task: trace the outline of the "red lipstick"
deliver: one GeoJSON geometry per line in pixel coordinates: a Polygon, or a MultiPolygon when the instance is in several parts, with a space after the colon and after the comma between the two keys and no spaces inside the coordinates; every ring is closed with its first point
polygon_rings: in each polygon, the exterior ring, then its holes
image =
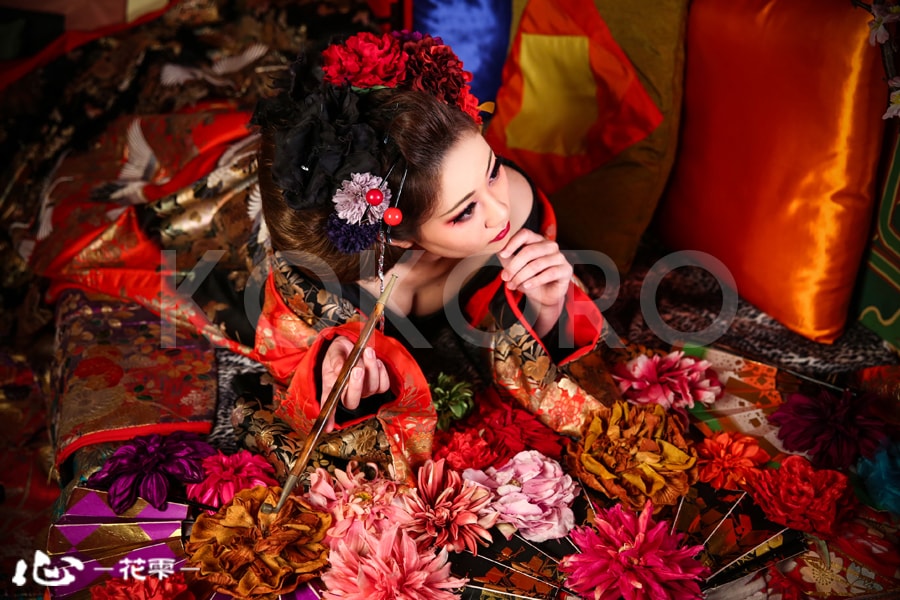
{"type": "Polygon", "coordinates": [[[497,242],[505,238],[510,230],[510,222],[507,223],[503,230],[499,232],[497,236],[490,242],[492,243],[497,242]]]}

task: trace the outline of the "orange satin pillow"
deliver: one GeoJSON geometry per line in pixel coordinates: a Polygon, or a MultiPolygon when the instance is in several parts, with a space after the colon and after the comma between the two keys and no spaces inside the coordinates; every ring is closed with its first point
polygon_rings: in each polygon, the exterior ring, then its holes
{"type": "Polygon", "coordinates": [[[656,222],[663,240],[672,248],[705,251],[723,262],[732,272],[741,296],[791,329],[818,342],[833,342],[843,330],[855,281],[869,233],[874,202],[876,170],[882,142],[887,95],[879,49],[868,45],[868,13],[843,0],[733,0],[694,0],[689,13],[682,139],[670,189],[659,209],[656,222]]]}

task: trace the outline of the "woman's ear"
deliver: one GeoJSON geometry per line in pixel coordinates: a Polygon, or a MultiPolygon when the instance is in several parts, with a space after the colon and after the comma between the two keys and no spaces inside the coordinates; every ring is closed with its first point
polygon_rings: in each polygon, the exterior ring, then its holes
{"type": "Polygon", "coordinates": [[[413,242],[408,240],[390,239],[388,243],[389,245],[403,249],[408,249],[413,246],[413,242]]]}

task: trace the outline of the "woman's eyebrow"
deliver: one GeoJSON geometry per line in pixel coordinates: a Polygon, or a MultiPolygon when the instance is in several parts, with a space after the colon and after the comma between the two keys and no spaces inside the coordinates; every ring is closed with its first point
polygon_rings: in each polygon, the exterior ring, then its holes
{"type": "MultiPolygon", "coordinates": [[[[447,216],[455,211],[464,203],[475,194],[475,190],[469,192],[458,201],[451,209],[444,213],[441,217],[447,216]]],[[[492,149],[489,154],[489,158],[485,173],[486,178],[490,171],[490,167],[493,162],[494,154],[492,149]]]]}

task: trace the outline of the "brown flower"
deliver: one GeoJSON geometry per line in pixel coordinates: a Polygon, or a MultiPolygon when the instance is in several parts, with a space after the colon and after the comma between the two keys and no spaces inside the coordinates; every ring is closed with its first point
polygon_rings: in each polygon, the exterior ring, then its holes
{"type": "Polygon", "coordinates": [[[570,466],[586,485],[603,493],[611,499],[619,499],[635,510],[640,510],[649,497],[656,509],[666,505],[674,505],[697,479],[696,453],[683,436],[682,426],[677,419],[668,417],[661,405],[631,405],[620,400],[609,407],[601,407],[585,427],[581,439],[570,444],[568,460],[570,466]]]}
{"type": "Polygon", "coordinates": [[[215,514],[201,514],[192,528],[190,540],[185,547],[190,565],[200,568],[200,575],[215,586],[215,590],[239,598],[250,598],[260,600],[275,600],[281,594],[291,592],[300,584],[318,576],[328,566],[328,549],[322,542],[332,520],[329,513],[315,510],[299,496],[290,496],[277,514],[265,514],[260,510],[263,503],[276,504],[281,492],[281,488],[260,486],[238,492],[230,504],[225,505],[215,514]]]}

